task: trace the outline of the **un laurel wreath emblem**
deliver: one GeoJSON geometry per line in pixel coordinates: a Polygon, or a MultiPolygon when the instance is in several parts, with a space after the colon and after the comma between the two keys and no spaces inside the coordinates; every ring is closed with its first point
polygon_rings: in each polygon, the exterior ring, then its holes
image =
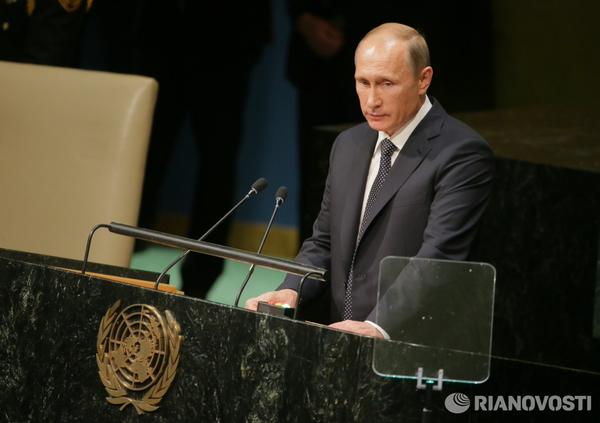
{"type": "Polygon", "coordinates": [[[162,314],[153,306],[142,304],[131,305],[118,312],[122,301],[118,300],[109,309],[103,317],[98,330],[96,358],[101,381],[108,395],[107,402],[120,406],[121,411],[129,404],[133,405],[138,414],[155,411],[174,379],[180,356],[180,347],[182,339],[179,325],[171,313],[167,310],[162,314]]]}

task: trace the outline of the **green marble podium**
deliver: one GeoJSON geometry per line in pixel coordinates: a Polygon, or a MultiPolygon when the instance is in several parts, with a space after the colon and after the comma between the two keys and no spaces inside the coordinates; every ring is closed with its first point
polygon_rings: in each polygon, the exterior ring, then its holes
{"type": "MultiPolygon", "coordinates": [[[[235,422],[324,421],[398,421],[398,416],[405,416],[407,421],[420,419],[419,399],[414,386],[378,377],[370,369],[372,340],[316,326],[187,297],[142,288],[60,270],[46,264],[35,264],[36,256],[28,255],[25,261],[18,260],[13,253],[10,258],[0,256],[0,306],[2,313],[0,328],[0,420],[9,421],[61,422],[82,421],[161,421],[235,422]],[[108,394],[99,376],[96,359],[99,325],[111,306],[119,299],[123,305],[145,304],[171,312],[180,325],[182,339],[176,376],[156,411],[139,415],[132,405],[122,410],[107,401],[108,394]]],[[[121,269],[120,273],[127,277],[127,269],[121,269]]],[[[42,256],[38,261],[47,262],[42,256]]]]}
{"type": "MultiPolygon", "coordinates": [[[[381,378],[372,371],[373,339],[332,330],[322,326],[248,311],[238,308],[120,283],[58,269],[59,259],[0,250],[0,421],[15,422],[179,422],[421,422],[424,392],[417,390],[414,380],[381,378]],[[176,373],[166,391],[161,393],[157,410],[139,414],[134,406],[109,403],[107,390],[99,375],[99,365],[97,361],[99,328],[117,300],[123,307],[142,303],[163,312],[168,309],[179,324],[181,339],[176,373]]],[[[480,385],[444,384],[443,392],[430,392],[435,421],[514,421],[511,413],[467,413],[457,417],[444,409],[444,400],[452,391],[471,395],[548,394],[565,395],[593,395],[598,393],[598,376],[503,359],[492,359],[490,380],[480,385]]],[[[132,270],[106,267],[104,272],[142,279],[156,276],[132,270]]],[[[546,421],[547,416],[528,413],[528,421],[546,421]]],[[[585,421],[592,413],[577,414],[577,421],[585,421]]],[[[142,394],[132,392],[127,396],[139,400],[142,394]]]]}

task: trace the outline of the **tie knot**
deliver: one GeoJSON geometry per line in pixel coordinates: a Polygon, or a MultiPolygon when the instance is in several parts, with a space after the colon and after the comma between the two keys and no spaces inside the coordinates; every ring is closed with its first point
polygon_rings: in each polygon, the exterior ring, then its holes
{"type": "Polygon", "coordinates": [[[381,141],[381,151],[382,155],[386,156],[391,157],[393,153],[397,150],[397,147],[387,138],[381,141]]]}

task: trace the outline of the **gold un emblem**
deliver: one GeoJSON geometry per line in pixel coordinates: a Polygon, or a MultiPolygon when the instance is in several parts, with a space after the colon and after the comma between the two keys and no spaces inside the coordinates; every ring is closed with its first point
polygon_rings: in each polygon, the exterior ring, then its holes
{"type": "Polygon", "coordinates": [[[134,406],[138,414],[155,411],[174,379],[179,360],[181,339],[179,324],[167,309],[163,315],[153,306],[142,304],[130,305],[118,313],[121,301],[119,300],[111,306],[102,319],[98,331],[96,356],[100,378],[108,394],[107,401],[112,404],[120,405],[120,411],[130,404],[134,406]]]}

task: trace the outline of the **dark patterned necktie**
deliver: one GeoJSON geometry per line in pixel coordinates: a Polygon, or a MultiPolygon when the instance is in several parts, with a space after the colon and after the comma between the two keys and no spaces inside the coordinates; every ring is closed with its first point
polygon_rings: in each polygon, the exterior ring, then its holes
{"type": "Polygon", "coordinates": [[[352,317],[352,289],[354,264],[358,247],[365,230],[365,223],[368,219],[378,194],[382,187],[388,175],[391,168],[391,159],[392,155],[398,148],[387,138],[381,141],[381,153],[379,170],[375,180],[371,188],[361,223],[359,229],[346,284],[346,288],[343,315],[343,320],[350,320],[352,317]]]}

